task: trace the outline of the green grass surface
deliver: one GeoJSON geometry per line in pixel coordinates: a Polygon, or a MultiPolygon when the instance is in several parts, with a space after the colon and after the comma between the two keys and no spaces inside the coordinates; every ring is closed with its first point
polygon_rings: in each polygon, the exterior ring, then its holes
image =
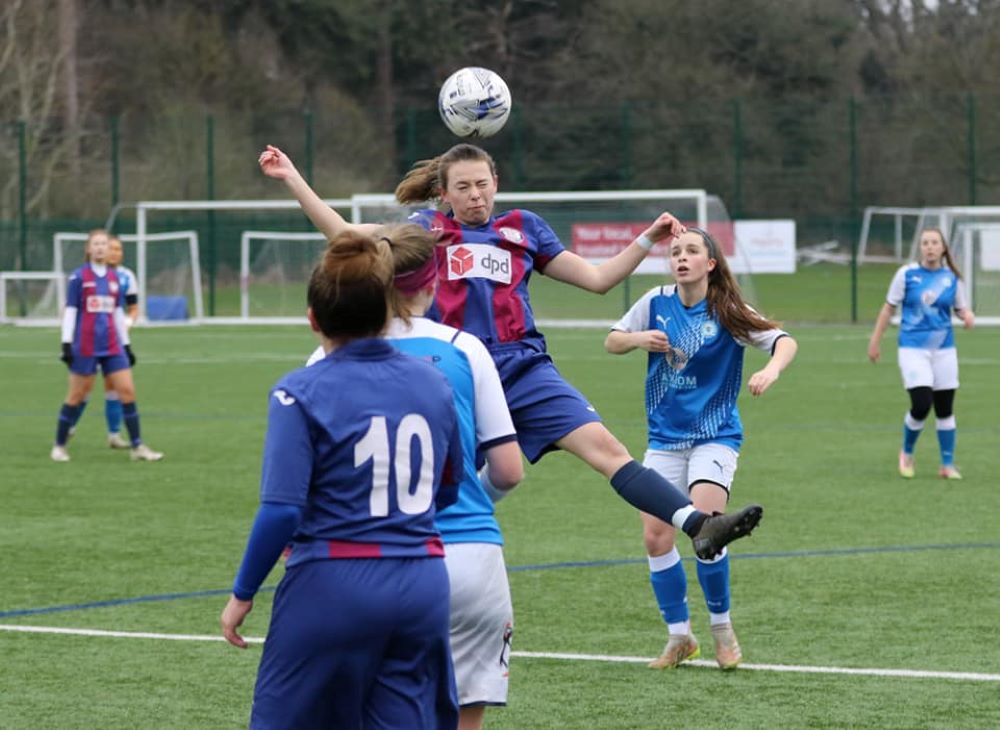
{"type": "MultiPolygon", "coordinates": [[[[793,331],[800,343],[799,359],[765,397],[740,401],[748,436],[734,485],[734,504],[761,501],[767,511],[756,535],[733,546],[734,620],[749,664],[992,673],[1000,672],[1000,648],[993,639],[1000,602],[1000,542],[996,403],[1000,401],[1000,329],[957,332],[963,385],[956,402],[961,483],[938,480],[933,420],[917,447],[917,479],[905,482],[894,474],[905,398],[886,336],[887,362],[874,367],[865,358],[868,326],[800,326],[793,331]]],[[[66,379],[54,330],[0,328],[0,454],[0,547],[6,557],[0,577],[0,624],[213,636],[255,510],[268,387],[284,372],[299,365],[315,344],[305,328],[202,327],[136,330],[137,384],[145,438],[168,455],[163,462],[134,464],[104,445],[101,398],[94,400],[70,446],[73,462],[54,465],[47,456],[66,379]],[[171,600],[121,601],[174,594],[171,600]],[[13,615],[27,609],[69,609],[13,615]]],[[[643,663],[513,657],[510,707],[487,713],[487,728],[995,728],[1000,726],[1000,682],[963,679],[863,676],[688,667],[672,672],[649,671],[643,663]]],[[[497,510],[505,532],[516,618],[515,651],[651,658],[661,649],[666,634],[649,589],[637,515],[598,476],[563,453],[528,468],[526,482],[497,510]]],[[[222,643],[0,632],[0,728],[236,728],[246,725],[260,645],[242,652],[222,643]]],[[[643,357],[604,354],[601,330],[551,330],[546,334],[561,372],[589,396],[611,429],[639,456],[644,446],[643,357]]],[[[689,561],[691,619],[709,660],[712,654],[704,605],[689,561]]],[[[245,629],[252,637],[265,634],[272,593],[263,591],[245,629]]],[[[797,305],[790,290],[785,305],[776,297],[767,314],[793,321],[795,310],[819,311],[820,302],[797,305]]],[[[760,368],[765,356],[751,351],[747,368],[760,368]]]]}

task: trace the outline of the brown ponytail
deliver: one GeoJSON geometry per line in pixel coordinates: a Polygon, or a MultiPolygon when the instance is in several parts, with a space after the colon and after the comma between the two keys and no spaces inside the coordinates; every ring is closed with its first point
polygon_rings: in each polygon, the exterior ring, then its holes
{"type": "MultiPolygon", "coordinates": [[[[394,279],[396,283],[406,282],[405,276],[419,271],[426,266],[433,266],[433,259],[438,235],[416,224],[386,225],[376,233],[377,237],[387,242],[391,250],[394,264],[394,279]]],[[[393,285],[390,295],[390,305],[394,315],[409,323],[409,312],[406,303],[408,297],[406,291],[401,291],[399,287],[393,285]]]]}
{"type": "Polygon", "coordinates": [[[752,309],[744,300],[738,284],[729,267],[724,254],[712,236],[707,232],[697,228],[688,227],[688,231],[696,233],[701,237],[710,258],[716,260],[716,267],[709,273],[706,299],[708,312],[719,320],[721,326],[737,339],[748,340],[751,332],[772,329],[780,327],[780,323],[764,317],[752,309]]]}
{"type": "Polygon", "coordinates": [[[385,327],[389,312],[389,294],[393,273],[392,254],[386,241],[346,230],[330,241],[319,264],[314,269],[308,287],[307,302],[322,333],[329,338],[343,338],[352,339],[379,335],[385,327]]]}

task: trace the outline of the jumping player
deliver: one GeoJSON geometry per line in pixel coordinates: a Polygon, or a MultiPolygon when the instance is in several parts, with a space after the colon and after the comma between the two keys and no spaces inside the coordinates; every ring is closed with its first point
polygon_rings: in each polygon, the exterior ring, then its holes
{"type": "Polygon", "coordinates": [[[116,272],[107,262],[109,235],[101,228],[90,232],[86,245],[87,262],[70,276],[62,327],[62,359],[70,370],[68,393],[59,415],[55,443],[50,452],[52,461],[65,462],[70,460],[66,445],[71,429],[78,420],[81,408],[92,388],[97,368],[101,368],[107,382],[120,397],[124,419],[129,436],[130,458],[136,461],[159,461],[164,454],[152,450],[142,442],[131,369],[136,360],[131,348],[124,314],[125,292],[116,272]]]}
{"type": "Polygon", "coordinates": [[[393,260],[387,243],[348,231],[331,242],[308,285],[309,325],[321,335],[325,356],[321,361],[283,376],[271,392],[260,489],[261,502],[230,600],[221,615],[222,634],[235,646],[247,646],[237,630],[253,606],[253,596],[289,541],[294,545],[277,592],[256,683],[250,726],[254,728],[332,728],[389,727],[433,730],[456,727],[458,713],[448,640],[449,587],[441,538],[434,524],[435,510],[455,501],[463,454],[451,390],[444,376],[431,364],[402,354],[380,337],[387,324],[393,260]]]}
{"type": "MultiPolygon", "coordinates": [[[[646,408],[648,423],[648,447],[644,463],[670,482],[686,486],[697,509],[707,513],[723,512],[728,502],[743,434],[737,404],[741,383],[745,346],[752,345],[771,354],[768,364],[749,378],[748,387],[754,397],[765,393],[795,356],[798,344],[773,322],[759,315],[744,302],[721,249],[709,233],[691,227],[670,244],[670,267],[676,284],[657,287],[643,295],[613,327],[604,344],[612,354],[623,354],[638,348],[647,351],[646,408]]],[[[653,591],[670,636],[663,652],[650,666],[669,669],[699,655],[699,645],[692,632],[688,613],[686,576],[675,541],[675,527],[644,512],[641,516],[653,591]]],[[[708,607],[717,663],[724,669],[736,668],[743,656],[730,619],[730,569],[727,549],[714,558],[697,557],[697,575],[708,607]]]]}
{"type": "MultiPolygon", "coordinates": [[[[594,407],[557,372],[531,314],[527,283],[534,268],[556,279],[590,291],[604,293],[623,280],[649,252],[655,242],[681,234],[685,228],[670,213],[663,213],[626,250],[597,267],[564,248],[546,221],[528,211],[516,210],[494,217],[493,206],[498,180],[492,158],[481,148],[462,143],[436,159],[418,163],[396,189],[396,199],[405,204],[438,198],[451,209],[447,214],[430,208],[413,214],[412,220],[443,237],[438,252],[438,288],[435,317],[444,323],[476,335],[485,344],[497,366],[522,450],[532,464],[550,450],[568,450],[610,480],[614,489],[631,505],[671,523],[693,538],[697,554],[708,557],[718,554],[728,542],[748,534],[760,520],[763,509],[755,504],[729,515],[710,516],[696,510],[688,497],[651,470],[639,465],[602,423],[594,407]]],[[[330,238],[347,229],[373,234],[377,224],[349,224],[317,196],[284,153],[269,145],[258,158],[263,173],[285,182],[315,226],[330,238]]]]}
{"type": "Polygon", "coordinates": [[[939,229],[929,228],[921,232],[919,262],[903,266],[895,273],[889,288],[886,302],[880,310],[868,347],[868,357],[874,364],[880,360],[880,341],[897,307],[902,306],[898,359],[904,386],[910,397],[910,408],[904,418],[903,441],[898,460],[899,473],[904,478],[914,478],[914,450],[918,438],[933,405],[941,462],[939,477],[958,481],[963,477],[954,463],[956,424],[953,408],[955,393],[959,386],[957,353],[951,321],[952,310],[962,321],[966,329],[974,327],[974,315],[968,305],[959,271],[953,260],[943,234],[939,229]]]}

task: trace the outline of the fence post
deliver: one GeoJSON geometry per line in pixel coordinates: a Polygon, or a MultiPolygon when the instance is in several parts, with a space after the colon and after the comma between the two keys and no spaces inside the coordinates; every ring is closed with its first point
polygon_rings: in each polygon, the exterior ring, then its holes
{"type": "Polygon", "coordinates": [[[305,137],[304,165],[305,171],[305,180],[311,185],[313,185],[314,162],[314,117],[311,109],[306,109],[303,114],[305,137]]]}
{"type": "Polygon", "coordinates": [[[516,106],[512,109],[510,121],[513,127],[512,142],[512,149],[515,189],[524,189],[523,147],[521,115],[520,106],[516,106]]]}
{"type": "Polygon", "coordinates": [[[852,95],[849,99],[849,150],[850,158],[849,177],[849,196],[850,218],[849,230],[851,234],[851,323],[858,323],[858,290],[857,233],[856,229],[858,214],[858,171],[856,103],[855,99],[852,95]]]}
{"type": "Polygon", "coordinates": [[[632,123],[631,105],[629,101],[624,101],[621,106],[621,117],[620,121],[621,133],[621,150],[622,164],[620,173],[622,189],[630,189],[632,184],[632,147],[631,143],[632,137],[632,123]]]}
{"type": "Polygon", "coordinates": [[[739,97],[732,100],[733,148],[733,195],[732,218],[736,219],[742,217],[743,211],[742,188],[743,166],[743,133],[741,103],[739,97]]]}
{"type": "Polygon", "coordinates": [[[976,156],[976,109],[975,96],[970,91],[967,95],[967,142],[968,180],[969,204],[973,206],[977,205],[977,188],[976,179],[977,175],[976,156]]]}
{"type": "MultiPolygon", "coordinates": [[[[208,238],[209,316],[214,316],[215,312],[216,265],[217,261],[215,226],[215,211],[209,210],[207,214],[208,238]]],[[[214,181],[214,117],[210,113],[206,118],[206,199],[215,200],[214,181]]]]}
{"type": "MultiPolygon", "coordinates": [[[[21,272],[27,270],[27,232],[28,228],[27,217],[27,155],[26,122],[22,120],[16,122],[18,138],[18,154],[19,166],[18,181],[19,243],[20,265],[21,272]]],[[[22,296],[22,310],[25,305],[22,296]]],[[[22,317],[27,313],[22,311],[22,317]]]]}
{"type": "Polygon", "coordinates": [[[110,118],[110,129],[111,197],[112,209],[120,203],[120,149],[119,126],[119,118],[117,115],[110,118]]]}

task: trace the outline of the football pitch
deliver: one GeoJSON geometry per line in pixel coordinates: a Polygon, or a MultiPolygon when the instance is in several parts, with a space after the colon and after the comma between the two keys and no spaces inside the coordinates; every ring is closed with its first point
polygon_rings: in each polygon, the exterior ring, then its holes
{"type": "MultiPolygon", "coordinates": [[[[551,454],[532,467],[516,493],[498,505],[516,610],[509,707],[487,711],[487,728],[1000,728],[1000,647],[995,638],[1000,605],[1000,427],[1000,328],[957,331],[962,387],[956,400],[960,483],[937,479],[937,445],[931,418],[917,448],[917,478],[906,482],[895,474],[906,397],[899,382],[892,331],[883,339],[884,362],[873,367],[865,355],[870,326],[788,325],[800,344],[798,359],[764,397],[740,396],[747,436],[735,481],[733,504],[764,503],[765,519],[753,537],[733,544],[733,617],[746,665],[726,674],[714,667],[707,615],[685,540],[678,541],[688,570],[693,629],[703,646],[703,660],[670,672],[645,668],[667,638],[651,594],[638,517],[598,475],[565,454],[551,454]]],[[[70,445],[71,463],[51,463],[48,454],[66,381],[55,330],[0,328],[0,548],[0,728],[239,728],[247,721],[261,644],[241,652],[222,641],[217,626],[255,512],[268,389],[281,374],[301,364],[316,344],[305,327],[202,327],[137,330],[132,337],[139,360],[135,373],[144,438],[167,456],[161,463],[135,463],[105,446],[100,385],[70,445]]],[[[561,372],[590,398],[612,431],[640,458],[644,447],[643,354],[613,357],[603,351],[604,330],[552,329],[546,334],[561,372]]],[[[280,566],[274,570],[244,628],[247,636],[264,637],[280,566]]],[[[761,368],[766,356],[748,352],[747,371],[761,368]]]]}

